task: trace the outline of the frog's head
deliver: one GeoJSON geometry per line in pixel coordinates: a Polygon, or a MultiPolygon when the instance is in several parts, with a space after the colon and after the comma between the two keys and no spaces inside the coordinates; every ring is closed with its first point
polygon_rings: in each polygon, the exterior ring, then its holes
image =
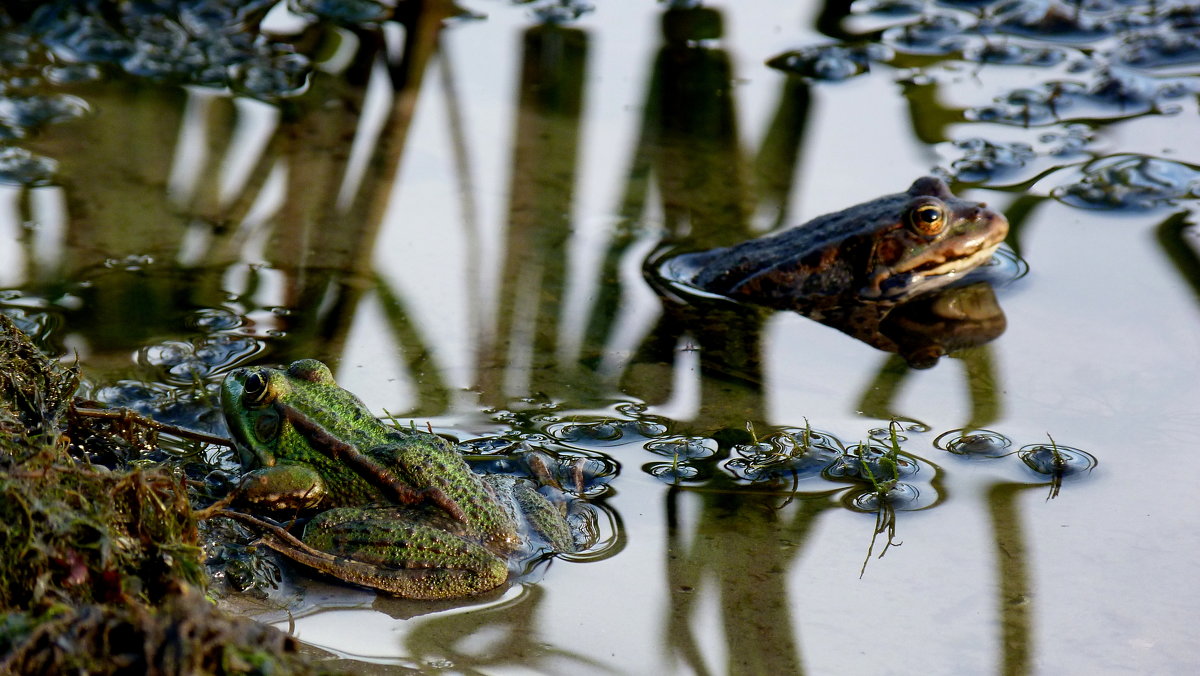
{"type": "Polygon", "coordinates": [[[907,199],[896,220],[877,232],[872,242],[867,275],[860,293],[865,298],[887,298],[907,295],[918,288],[925,290],[948,282],[987,261],[994,253],[1008,233],[1008,221],[1002,214],[987,208],[987,204],[957,198],[940,178],[924,177],[914,182],[906,193],[907,199]]]}
{"type": "Polygon", "coordinates": [[[239,368],[229,373],[221,385],[221,404],[225,420],[236,445],[242,466],[250,468],[274,466],[279,458],[301,460],[312,451],[309,441],[294,430],[298,415],[310,419],[317,417],[325,418],[346,403],[341,401],[354,396],[337,386],[328,367],[319,361],[308,359],[294,362],[285,370],[266,367],[239,368]]]}

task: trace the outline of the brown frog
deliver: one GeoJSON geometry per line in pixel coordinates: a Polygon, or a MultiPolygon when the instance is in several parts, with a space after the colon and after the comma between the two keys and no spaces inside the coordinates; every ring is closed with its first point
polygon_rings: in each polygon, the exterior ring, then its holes
{"type": "Polygon", "coordinates": [[[896,301],[948,284],[989,260],[1007,234],[1008,223],[1004,216],[981,203],[957,198],[939,177],[921,177],[905,192],[888,195],[814,220],[792,229],[727,247],[676,256],[659,265],[658,273],[668,281],[734,299],[777,308],[801,310],[856,300],[896,301]]]}

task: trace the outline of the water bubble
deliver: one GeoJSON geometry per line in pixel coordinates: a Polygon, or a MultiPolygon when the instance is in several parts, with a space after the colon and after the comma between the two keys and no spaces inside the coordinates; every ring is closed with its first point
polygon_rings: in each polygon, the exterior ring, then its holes
{"type": "MultiPolygon", "coordinates": [[[[889,443],[892,439],[892,432],[890,428],[873,428],[868,431],[868,436],[874,440],[884,443],[889,443]]],[[[894,439],[898,442],[903,442],[908,440],[907,436],[897,433],[894,439]]]]}
{"type": "Polygon", "coordinates": [[[638,435],[649,438],[660,437],[666,434],[669,428],[667,424],[656,419],[652,419],[646,416],[644,416],[634,421],[634,424],[638,435]]]}
{"type": "Polygon", "coordinates": [[[718,451],[718,443],[713,438],[696,436],[680,436],[652,441],[645,444],[646,449],[656,454],[668,457],[675,457],[685,459],[697,459],[710,457],[718,451]]]}
{"type": "Polygon", "coordinates": [[[1059,121],[1064,113],[1073,107],[1086,92],[1085,84],[1075,82],[1053,81],[1043,83],[1039,86],[1014,89],[996,98],[994,104],[968,110],[965,114],[970,121],[993,122],[1027,127],[1046,124],[1059,121]]]}
{"type": "Polygon", "coordinates": [[[827,433],[806,428],[802,429],[785,429],[771,434],[756,443],[734,445],[731,449],[731,458],[724,466],[737,477],[751,481],[757,481],[799,476],[812,476],[821,474],[843,454],[841,441],[827,433]]]}
{"type": "Polygon", "coordinates": [[[490,415],[490,420],[497,423],[505,424],[515,426],[521,422],[521,418],[517,413],[506,410],[496,410],[490,415]]]}
{"type": "Polygon", "coordinates": [[[597,421],[599,422],[577,423],[572,422],[549,426],[547,430],[551,437],[561,441],[572,442],[611,442],[620,440],[623,435],[623,430],[620,425],[611,421],[597,421]]]}
{"type": "Polygon", "coordinates": [[[1098,464],[1098,460],[1092,454],[1077,448],[1055,444],[1036,444],[1023,446],[1017,452],[1018,457],[1033,471],[1043,475],[1060,477],[1072,475],[1091,470],[1098,464]]]}
{"type": "Polygon", "coordinates": [[[61,318],[56,315],[34,307],[25,308],[7,306],[9,307],[0,307],[0,311],[12,321],[14,325],[39,345],[44,345],[51,335],[61,324],[61,318]]]}
{"type": "Polygon", "coordinates": [[[555,1],[535,4],[531,12],[536,19],[544,23],[558,25],[572,22],[580,18],[583,14],[591,12],[594,8],[590,3],[579,0],[553,0],[555,1]]]}
{"type": "Polygon", "coordinates": [[[43,7],[38,16],[42,41],[64,61],[80,65],[101,64],[119,67],[129,74],[151,79],[196,84],[251,93],[262,98],[275,98],[296,93],[306,86],[312,64],[289,44],[273,41],[258,32],[257,23],[250,25],[246,18],[254,13],[232,12],[216,3],[180,3],[179,7],[146,11],[142,3],[121,3],[101,13],[82,3],[60,3],[43,7]]]}
{"type": "Polygon", "coordinates": [[[953,16],[941,14],[925,15],[915,22],[887,29],[883,35],[883,41],[889,44],[898,51],[917,54],[947,54],[962,49],[966,42],[961,23],[953,16]]]}
{"type": "Polygon", "coordinates": [[[860,444],[844,452],[824,470],[823,475],[830,479],[847,479],[855,481],[881,482],[897,478],[911,476],[919,471],[919,466],[915,459],[906,454],[896,453],[887,448],[869,444],[860,444]]]}
{"type": "Polygon", "coordinates": [[[988,41],[964,50],[964,56],[966,60],[984,64],[1011,65],[1038,67],[1048,67],[1056,65],[1066,60],[1068,53],[1065,49],[1054,47],[1030,46],[1006,40],[1001,42],[988,41]]]}
{"type": "Polygon", "coordinates": [[[237,328],[243,325],[244,321],[243,317],[232,311],[225,308],[206,308],[197,311],[185,319],[185,326],[190,329],[206,332],[214,332],[225,331],[237,328]]]}
{"type": "Polygon", "coordinates": [[[383,4],[374,0],[293,0],[288,5],[293,12],[308,14],[337,23],[349,25],[366,22],[379,21],[386,19],[389,13],[387,7],[383,4]]]}
{"type": "Polygon", "coordinates": [[[1052,3],[1026,2],[1005,3],[998,8],[998,29],[1004,32],[1058,42],[1089,42],[1105,37],[1117,29],[1114,23],[1101,21],[1096,17],[1080,12],[1073,12],[1064,6],[1052,3]]]}
{"type": "Polygon", "coordinates": [[[654,463],[646,465],[644,468],[649,474],[662,481],[669,483],[697,479],[700,475],[700,470],[692,465],[682,462],[675,463],[654,463]]]}
{"type": "Polygon", "coordinates": [[[518,452],[523,445],[517,440],[501,437],[489,437],[462,441],[458,444],[464,453],[471,455],[500,455],[518,452]]]}
{"type": "Polygon", "coordinates": [[[1173,161],[1140,155],[1126,154],[1101,158],[1084,167],[1083,176],[1078,182],[1053,189],[1051,195],[1066,204],[1084,209],[1114,209],[1147,210],[1166,205],[1173,205],[1182,200],[1200,196],[1200,168],[1173,161]]]}
{"type": "Polygon", "coordinates": [[[867,513],[874,513],[879,511],[885,504],[892,509],[899,510],[913,510],[922,507],[921,492],[915,485],[899,482],[891,486],[885,491],[873,490],[853,491],[847,494],[843,499],[844,504],[851,509],[867,513]]]}
{"type": "Polygon", "coordinates": [[[955,147],[962,153],[961,157],[951,162],[951,176],[957,180],[968,182],[982,182],[1011,176],[1035,158],[1036,154],[1029,144],[1018,142],[996,143],[980,138],[971,138],[955,142],[955,147]]]}
{"type": "Polygon", "coordinates": [[[594,421],[583,421],[565,422],[548,426],[546,430],[553,438],[564,442],[605,446],[635,443],[641,440],[661,436],[667,432],[667,425],[658,419],[646,416],[633,420],[625,420],[608,418],[594,421]]]}
{"type": "Polygon", "coordinates": [[[223,335],[219,334],[192,342],[169,341],[141,348],[135,356],[136,362],[157,372],[165,382],[186,385],[210,379],[259,353],[263,348],[261,342],[249,337],[223,335]]]}
{"type": "Polygon", "coordinates": [[[5,184],[31,186],[38,186],[48,184],[58,169],[57,161],[36,155],[22,148],[10,147],[1,147],[0,152],[0,184],[5,184]]]}
{"type": "Polygon", "coordinates": [[[856,13],[871,14],[890,17],[903,16],[911,16],[920,14],[925,8],[924,3],[919,0],[857,0],[853,5],[853,11],[856,13]]]}
{"type": "Polygon", "coordinates": [[[1200,64],[1200,35],[1194,31],[1164,31],[1150,33],[1144,32],[1131,34],[1125,37],[1112,57],[1116,61],[1141,68],[1157,68],[1200,64]]]}
{"type": "Polygon", "coordinates": [[[637,418],[643,415],[648,408],[646,404],[638,402],[629,402],[620,404],[615,407],[617,413],[623,416],[631,418],[637,418]]]}
{"type": "Polygon", "coordinates": [[[958,455],[983,458],[1001,457],[1009,453],[1008,449],[1012,444],[1011,440],[997,432],[985,429],[977,430],[963,428],[946,432],[938,436],[933,442],[935,447],[958,455]]]}
{"type": "Polygon", "coordinates": [[[815,80],[834,81],[841,81],[869,71],[871,62],[881,62],[889,60],[894,56],[891,50],[881,45],[822,45],[786,52],[767,61],[768,66],[796,75],[815,80]]]}

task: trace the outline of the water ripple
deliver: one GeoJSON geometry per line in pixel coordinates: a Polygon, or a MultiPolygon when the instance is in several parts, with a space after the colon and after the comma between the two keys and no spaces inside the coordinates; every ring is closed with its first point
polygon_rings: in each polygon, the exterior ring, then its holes
{"type": "Polygon", "coordinates": [[[1068,476],[1090,471],[1097,466],[1098,460],[1092,454],[1077,448],[1055,444],[1033,444],[1024,446],[1017,451],[1018,457],[1033,471],[1047,476],[1058,477],[1068,476]]]}
{"type": "Polygon", "coordinates": [[[1012,440],[997,432],[985,429],[975,430],[967,428],[963,428],[948,431],[938,436],[933,442],[935,447],[957,455],[980,458],[993,458],[1002,457],[1010,453],[1009,449],[1012,444],[1012,440]]]}

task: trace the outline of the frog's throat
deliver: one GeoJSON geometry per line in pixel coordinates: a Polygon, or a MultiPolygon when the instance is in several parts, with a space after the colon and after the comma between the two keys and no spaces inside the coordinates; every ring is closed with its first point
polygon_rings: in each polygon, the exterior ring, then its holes
{"type": "Polygon", "coordinates": [[[362,452],[356,447],[342,440],[294,408],[283,404],[278,404],[278,408],[288,422],[308,441],[310,446],[335,461],[344,464],[387,497],[399,504],[412,505],[430,501],[442,508],[454,519],[465,523],[467,519],[464,510],[440,488],[432,487],[417,489],[404,482],[391,471],[362,452]]]}

